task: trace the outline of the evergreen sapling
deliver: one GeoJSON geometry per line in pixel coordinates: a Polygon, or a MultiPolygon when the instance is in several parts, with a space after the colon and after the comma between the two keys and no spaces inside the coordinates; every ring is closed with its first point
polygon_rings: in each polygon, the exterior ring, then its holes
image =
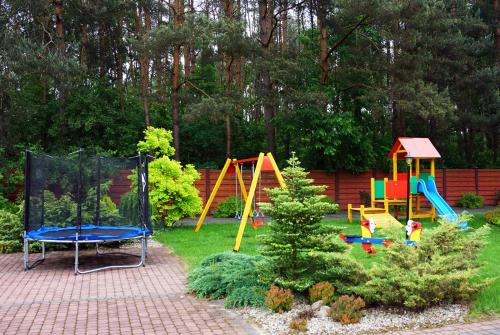
{"type": "Polygon", "coordinates": [[[339,229],[321,224],[324,215],[332,210],[332,204],[324,201],[325,196],[320,194],[327,188],[323,186],[314,186],[312,179],[307,178],[308,173],[302,168],[297,158],[293,156],[288,162],[289,166],[282,173],[286,187],[282,188],[265,189],[270,198],[270,203],[259,204],[265,214],[271,218],[268,234],[261,237],[263,244],[262,253],[268,260],[263,269],[269,281],[285,288],[290,288],[300,292],[304,291],[317,282],[326,281],[332,283],[341,292],[351,292],[353,286],[360,284],[365,277],[363,269],[348,253],[349,247],[339,237],[339,229]]]}

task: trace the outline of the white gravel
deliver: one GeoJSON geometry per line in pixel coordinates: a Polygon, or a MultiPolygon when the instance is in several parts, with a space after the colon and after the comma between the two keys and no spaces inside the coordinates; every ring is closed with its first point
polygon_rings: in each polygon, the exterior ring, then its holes
{"type": "MultiPolygon", "coordinates": [[[[446,305],[430,308],[420,312],[414,312],[382,308],[370,308],[365,310],[364,315],[359,323],[348,325],[342,325],[328,317],[319,317],[315,315],[308,323],[308,329],[307,334],[321,335],[332,334],[371,334],[385,331],[434,327],[452,323],[462,323],[468,311],[466,306],[456,304],[454,305],[446,305]]],[[[280,314],[263,309],[248,307],[234,310],[249,321],[258,325],[266,332],[270,334],[290,334],[294,332],[288,328],[290,321],[300,312],[311,307],[301,302],[295,305],[291,311],[280,314]]]]}

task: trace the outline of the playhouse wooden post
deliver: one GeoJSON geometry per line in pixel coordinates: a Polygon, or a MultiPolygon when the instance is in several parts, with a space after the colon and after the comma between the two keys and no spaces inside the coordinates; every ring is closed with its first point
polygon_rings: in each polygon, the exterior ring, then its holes
{"type": "Polygon", "coordinates": [[[397,173],[397,153],[396,151],[393,155],[393,180],[396,181],[397,181],[398,178],[397,173]]]}

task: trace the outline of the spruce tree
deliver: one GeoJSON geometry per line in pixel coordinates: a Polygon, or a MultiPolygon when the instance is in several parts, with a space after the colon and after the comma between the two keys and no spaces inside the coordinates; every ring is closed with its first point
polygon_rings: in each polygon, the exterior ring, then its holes
{"type": "Polygon", "coordinates": [[[353,286],[359,284],[365,276],[362,268],[348,253],[349,247],[338,237],[339,229],[320,223],[326,213],[332,210],[333,205],[324,201],[326,196],[320,194],[327,188],[323,186],[314,186],[312,179],[307,178],[308,173],[301,167],[298,159],[294,156],[287,161],[289,165],[283,172],[286,188],[265,189],[270,198],[270,203],[260,205],[266,215],[273,219],[269,224],[269,234],[262,236],[263,244],[262,254],[268,257],[266,265],[266,272],[272,282],[286,288],[290,288],[300,292],[320,281],[329,281],[341,292],[349,292],[353,286]]]}

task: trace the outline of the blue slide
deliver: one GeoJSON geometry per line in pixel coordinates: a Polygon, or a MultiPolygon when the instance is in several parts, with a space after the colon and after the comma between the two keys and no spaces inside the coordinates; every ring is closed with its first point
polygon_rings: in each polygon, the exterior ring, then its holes
{"type": "MultiPolygon", "coordinates": [[[[457,220],[457,215],[454,211],[448,204],[440,195],[437,190],[434,178],[429,178],[426,185],[425,180],[419,179],[417,186],[417,191],[423,194],[431,203],[436,209],[439,215],[446,217],[449,221],[453,221],[457,220]]],[[[467,222],[461,222],[459,225],[461,228],[466,229],[467,227],[467,222]]]]}

